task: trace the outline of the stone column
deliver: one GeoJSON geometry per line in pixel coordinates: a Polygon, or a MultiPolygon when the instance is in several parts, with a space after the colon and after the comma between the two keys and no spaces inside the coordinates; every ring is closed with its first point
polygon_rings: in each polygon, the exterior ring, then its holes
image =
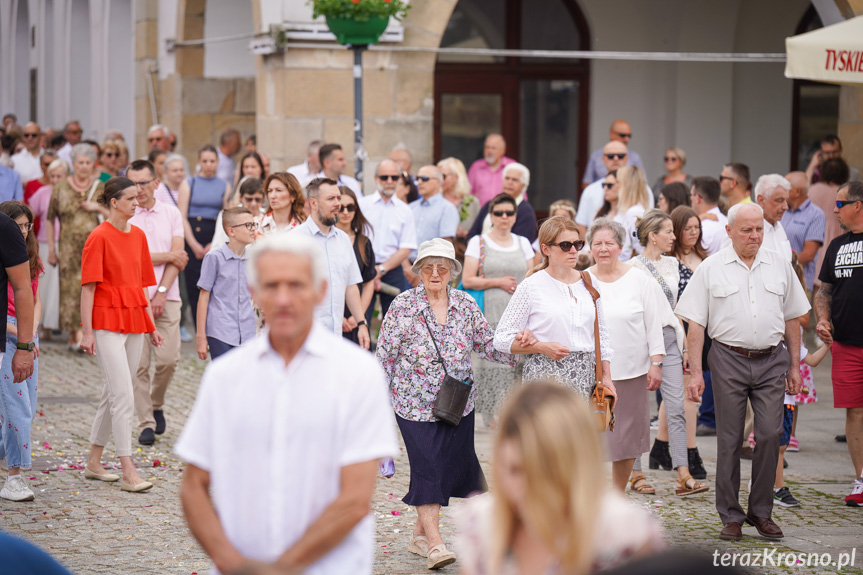
{"type": "Polygon", "coordinates": [[[133,3],[135,8],[135,116],[135,134],[125,134],[131,147],[130,154],[135,153],[130,159],[134,159],[141,156],[148,149],[147,140],[147,128],[154,123],[151,111],[148,82],[152,79],[158,108],[158,76],[155,71],[158,55],[157,45],[158,33],[158,20],[159,0],[137,0],[133,3]]]}

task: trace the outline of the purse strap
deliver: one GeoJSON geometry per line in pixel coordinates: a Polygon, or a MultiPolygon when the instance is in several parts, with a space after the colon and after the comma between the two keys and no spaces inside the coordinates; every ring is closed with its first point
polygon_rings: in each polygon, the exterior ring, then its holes
{"type": "Polygon", "coordinates": [[[480,255],[478,269],[478,277],[484,278],[484,263],[486,251],[485,241],[480,233],[479,237],[480,251],[480,255]]]}
{"type": "Polygon", "coordinates": [[[88,202],[92,200],[99,183],[102,181],[97,177],[98,178],[95,178],[93,183],[89,191],[89,193],[87,199],[88,202]]]}
{"type": "Polygon", "coordinates": [[[427,318],[424,318],[426,322],[424,322],[438,357],[438,359],[433,361],[433,363],[439,363],[444,371],[444,375],[447,376],[449,375],[446,369],[444,360],[440,352],[435,339],[433,335],[427,318]]]}
{"type": "Polygon", "coordinates": [[[642,253],[636,257],[640,262],[644,264],[660,285],[670,306],[674,308],[673,294],[664,279],[655,267],[651,261],[646,258],[642,253]]]}
{"type": "Polygon", "coordinates": [[[599,292],[594,288],[590,279],[590,274],[586,271],[581,271],[581,277],[589,294],[591,295],[595,309],[594,333],[595,347],[595,372],[596,384],[598,388],[602,388],[602,365],[600,339],[598,316],[598,307],[596,302],[600,297],[599,292]]]}

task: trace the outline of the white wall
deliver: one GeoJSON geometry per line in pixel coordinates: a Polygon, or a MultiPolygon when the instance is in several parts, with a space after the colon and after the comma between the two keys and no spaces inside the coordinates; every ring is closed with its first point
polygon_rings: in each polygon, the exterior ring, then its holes
{"type": "MultiPolygon", "coordinates": [[[[255,76],[255,64],[253,55],[248,50],[249,38],[234,41],[206,44],[204,56],[204,76],[214,78],[230,78],[251,77],[255,76]]],[[[204,39],[254,33],[251,0],[207,0],[204,29],[204,39]]]]}

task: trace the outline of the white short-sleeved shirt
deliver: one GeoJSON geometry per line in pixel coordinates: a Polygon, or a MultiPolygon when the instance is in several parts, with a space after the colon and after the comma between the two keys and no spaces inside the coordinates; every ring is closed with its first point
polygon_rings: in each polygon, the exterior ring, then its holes
{"type": "MultiPolygon", "coordinates": [[[[526,260],[533,260],[535,254],[532,246],[527,238],[511,233],[512,241],[510,245],[505,247],[498,244],[487,234],[482,235],[483,240],[495,250],[503,252],[512,252],[520,249],[523,253],[526,260]]],[[[479,236],[475,236],[468,241],[464,256],[480,259],[480,253],[479,236]]]]}
{"type": "Polygon", "coordinates": [[[409,206],[394,196],[385,202],[380,192],[377,191],[370,195],[359,198],[360,209],[373,228],[371,236],[376,263],[381,264],[390,258],[400,249],[417,249],[416,232],[413,214],[409,206]]]}
{"type": "Polygon", "coordinates": [[[707,259],[696,269],[674,312],[683,319],[706,327],[710,337],[726,345],[758,350],[776,346],[784,336],[786,321],[802,316],[809,311],[810,305],[803,289],[789,262],[777,252],[767,249],[759,249],[750,268],[742,261],[732,245],[707,259]]]}
{"type": "MultiPolygon", "coordinates": [[[[241,554],[255,560],[271,562],[296,543],[340,493],[340,470],[346,466],[396,455],[398,451],[388,390],[383,374],[373,355],[315,324],[294,359],[286,367],[283,359],[271,347],[268,332],[212,362],[205,372],[193,409],[174,450],[182,459],[210,473],[211,496],[227,538],[241,554]]],[[[374,517],[370,514],[352,529],[339,545],[304,571],[308,575],[328,575],[334,573],[371,574],[374,550],[374,517]]]]}
{"type": "Polygon", "coordinates": [[[708,255],[712,255],[722,249],[724,238],[728,238],[726,229],[727,221],[727,217],[720,211],[718,207],[714,207],[706,213],[716,215],[718,221],[707,219],[701,220],[702,236],[702,247],[707,251],[708,255]]]}
{"type": "Polygon", "coordinates": [[[295,233],[303,233],[310,236],[318,242],[327,259],[328,270],[327,285],[327,293],[323,300],[315,309],[316,320],[333,333],[340,336],[342,332],[342,320],[344,316],[345,302],[346,297],[345,292],[348,286],[362,283],[362,278],[352,244],[346,233],[332,225],[326,237],[310,216],[300,225],[290,232],[295,233]]]}

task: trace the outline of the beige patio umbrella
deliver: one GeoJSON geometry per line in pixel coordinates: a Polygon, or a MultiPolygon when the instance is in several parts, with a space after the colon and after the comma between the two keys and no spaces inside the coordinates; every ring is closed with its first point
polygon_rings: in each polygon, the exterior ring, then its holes
{"type": "Polygon", "coordinates": [[[786,38],[786,50],[787,56],[785,76],[789,78],[804,79],[822,82],[844,84],[863,84],[863,15],[849,20],[793,37],[786,38]]]}

